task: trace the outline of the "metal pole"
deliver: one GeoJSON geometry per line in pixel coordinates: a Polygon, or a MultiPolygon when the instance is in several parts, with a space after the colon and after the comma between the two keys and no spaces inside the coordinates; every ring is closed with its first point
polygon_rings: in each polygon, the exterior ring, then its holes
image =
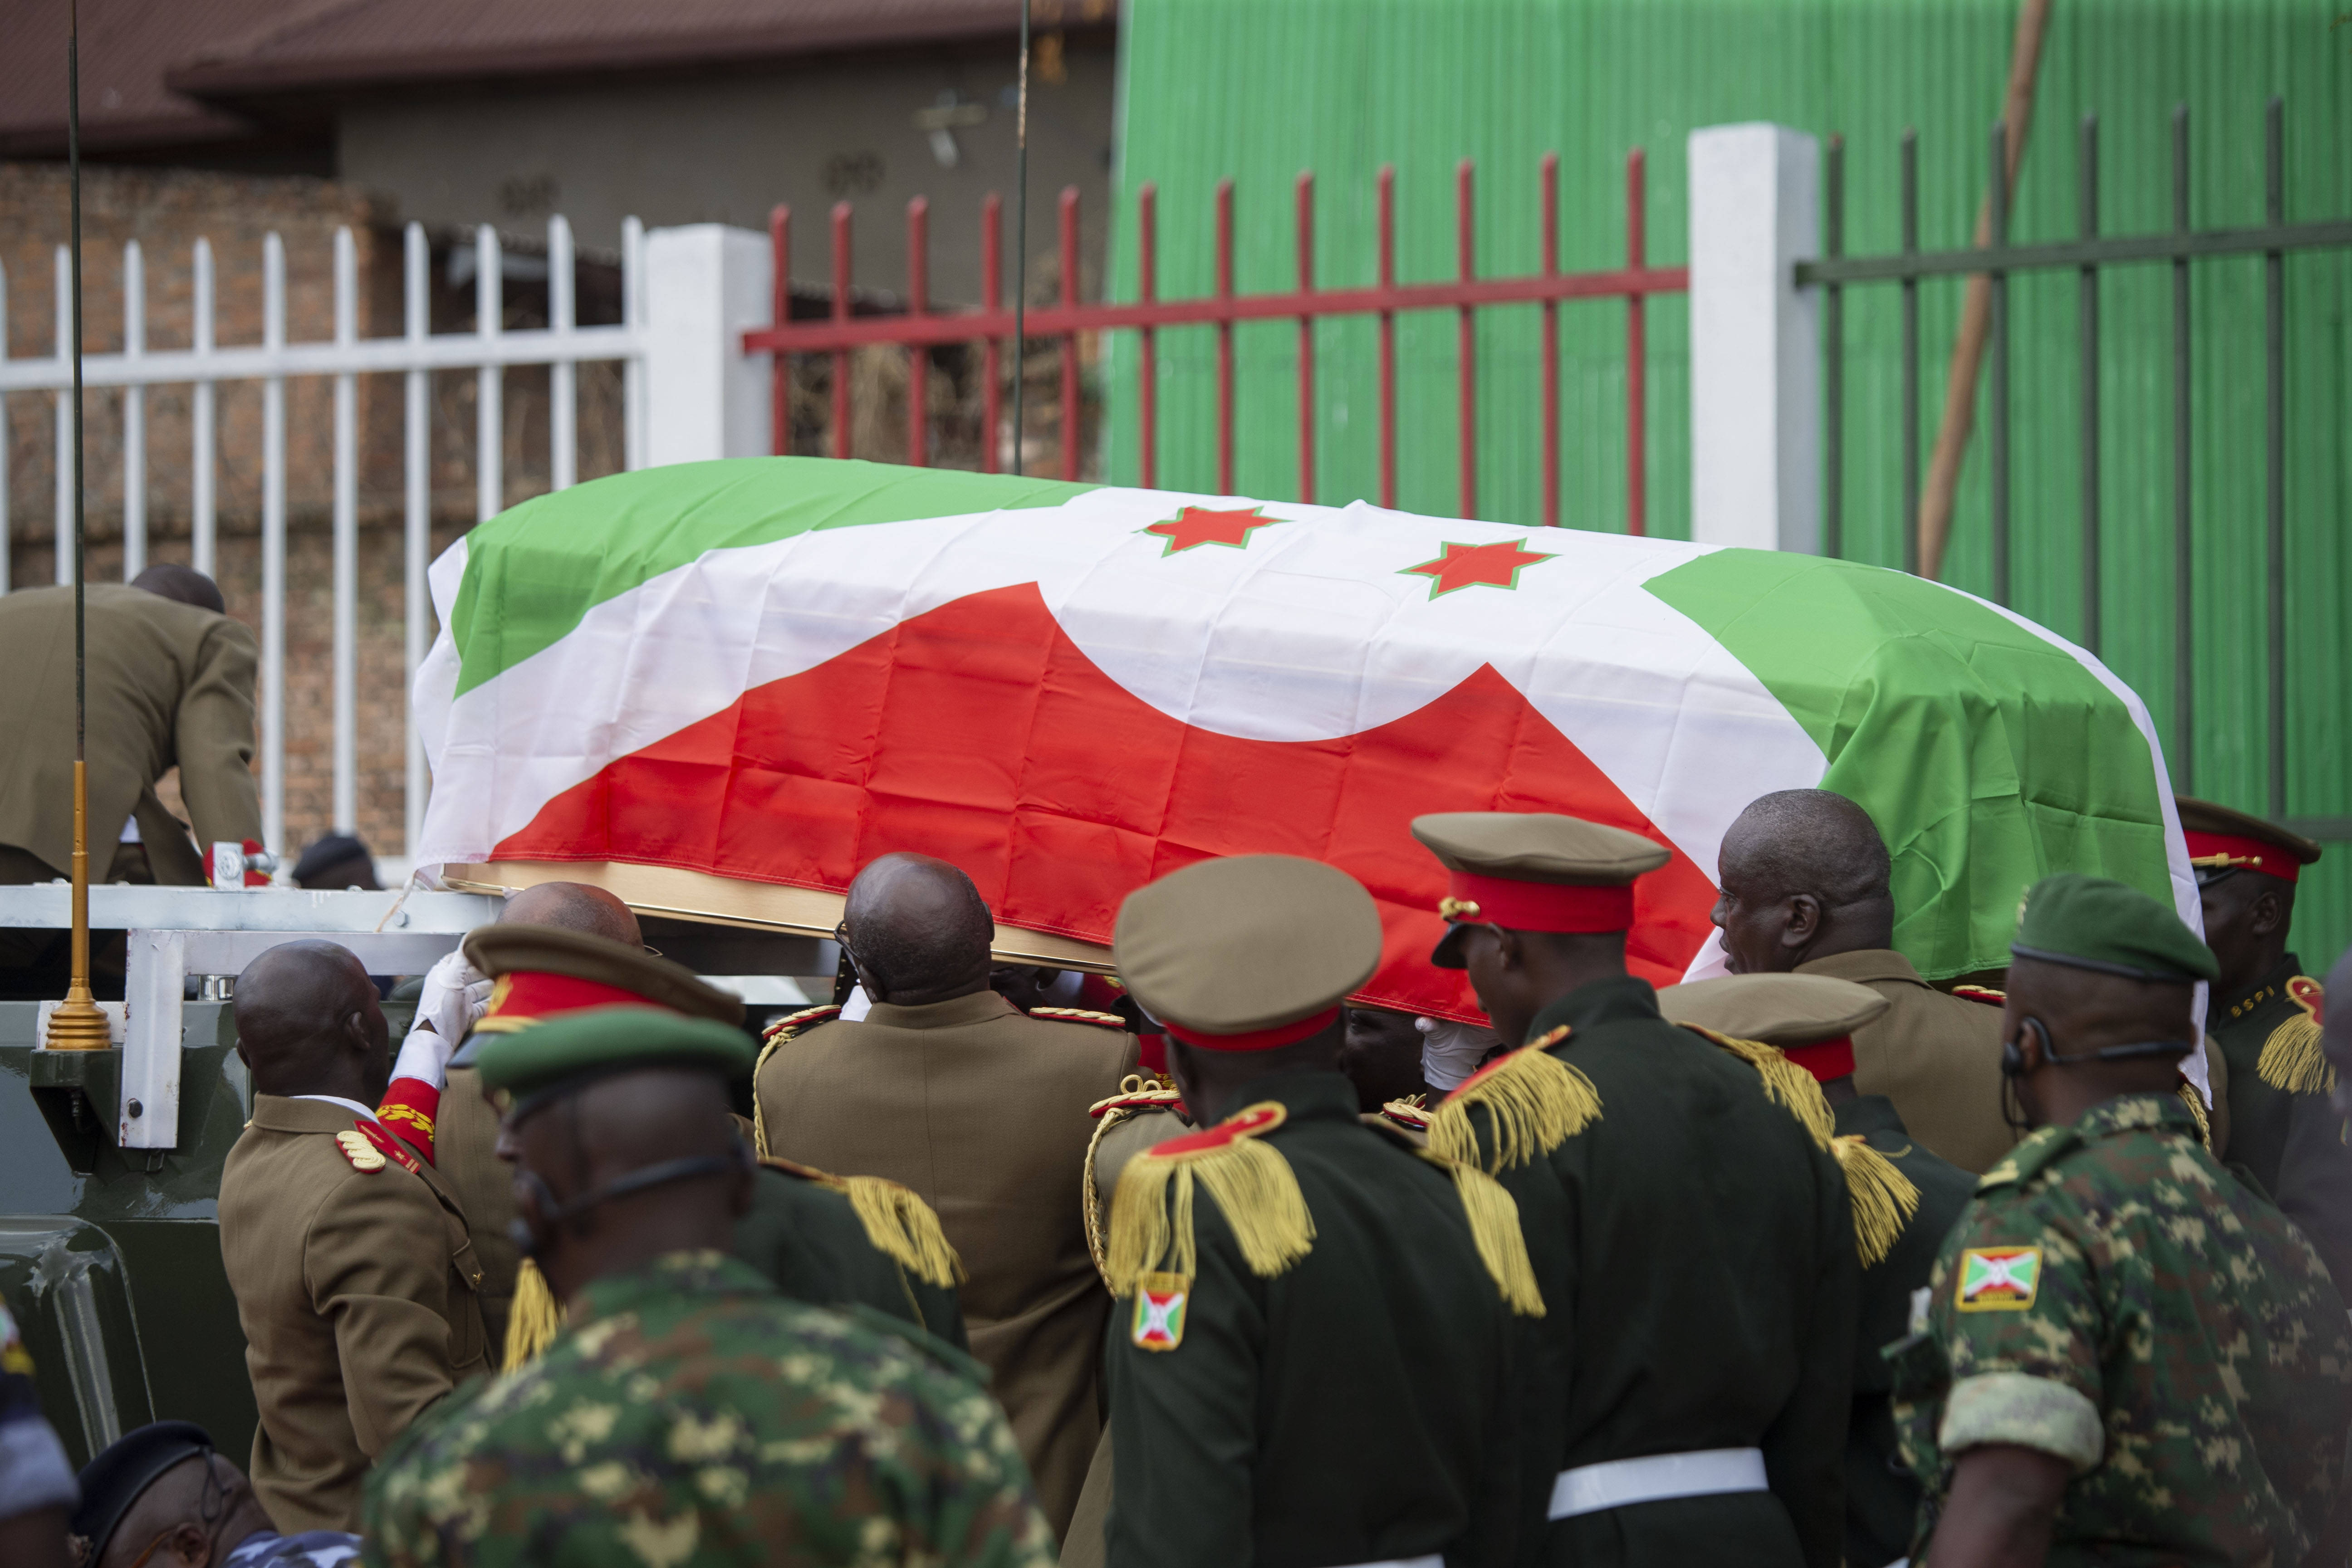
{"type": "Polygon", "coordinates": [[[1014,330],[1013,348],[1012,473],[1021,475],[1024,472],[1023,447],[1024,386],[1025,365],[1025,314],[1027,121],[1030,51],[1030,0],[1021,0],[1016,120],[1016,259],[1014,287],[1014,330]]]}
{"type": "MultiPolygon", "coordinates": [[[[1823,328],[1825,343],[1822,553],[1832,560],[1843,556],[1843,289],[1832,283],[1825,288],[1823,328]]],[[[1832,133],[1828,142],[1826,177],[1827,195],[1824,253],[1833,259],[1843,255],[1844,202],[1844,144],[1842,133],[1832,133]]]]}
{"type": "MultiPolygon", "coordinates": [[[[2178,793],[2193,793],[2194,733],[2193,563],[2191,515],[2189,279],[2186,257],[2173,262],[2173,444],[2175,635],[2174,767],[2178,793]]],[[[2189,228],[2189,110],[2182,103],[2173,112],[2173,212],[2175,231],[2185,234],[2189,228]]]]}
{"type": "MultiPolygon", "coordinates": [[[[1904,569],[1916,576],[1920,568],[1918,519],[1921,482],[1917,279],[1906,275],[1900,283],[1901,345],[1901,389],[1904,569]]],[[[1917,252],[1916,129],[1906,128],[1901,140],[1899,202],[1902,251],[1907,256],[1917,252]]]]}
{"type": "Polygon", "coordinates": [[[73,562],[76,729],[73,775],[73,833],[71,857],[71,967],[67,995],[50,1020],[47,1044],[49,1049],[106,1049],[109,1044],[109,1024],[92,998],[89,984],[89,956],[88,837],[84,486],[83,479],[82,340],[80,171],[79,147],[78,0],[69,5],[68,66],[68,127],[73,383],[71,398],[73,562]]]}
{"type": "MultiPolygon", "coordinates": [[[[2102,631],[2102,594],[2099,421],[2099,295],[2096,266],[2088,264],[2080,270],[2078,285],[2078,324],[2080,342],[2080,411],[2083,604],[2083,646],[2095,656],[2099,651],[2102,631]]],[[[2097,122],[2095,114],[2084,114],[2081,124],[2078,160],[2079,226],[2083,239],[2095,239],[2097,230],[2097,122]]]]}
{"type": "MultiPolygon", "coordinates": [[[[2287,811],[2286,706],[2286,560],[2284,445],[2285,400],[2283,252],[2273,250],[2265,257],[2266,379],[2266,523],[2268,727],[2268,806],[2272,819],[2284,818],[2287,811]]],[[[2283,101],[2274,95],[2265,107],[2266,222],[2274,229],[2284,225],[2283,101]]]]}
{"type": "MultiPolygon", "coordinates": [[[[2006,273],[1996,270],[1989,274],[1989,324],[1991,372],[1989,394],[1991,575],[1992,597],[1996,603],[2008,607],[2011,598],[2011,542],[2010,363],[2006,273]]],[[[1991,244],[1996,249],[2007,245],[2009,193],[2006,128],[1997,121],[1991,131],[1990,182],[1991,244]]]]}

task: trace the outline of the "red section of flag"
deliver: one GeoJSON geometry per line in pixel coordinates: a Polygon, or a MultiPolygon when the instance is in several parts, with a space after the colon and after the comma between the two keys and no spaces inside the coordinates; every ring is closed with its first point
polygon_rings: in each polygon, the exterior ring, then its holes
{"type": "Polygon", "coordinates": [[[1502,541],[1476,545],[1446,542],[1443,557],[1402,569],[1401,574],[1421,574],[1432,578],[1431,599],[1475,584],[1509,589],[1516,588],[1518,573],[1526,567],[1554,558],[1551,554],[1528,552],[1521,547],[1525,541],[1502,541]]]}
{"type": "Polygon", "coordinates": [[[1219,510],[1188,506],[1181,509],[1176,518],[1151,524],[1141,531],[1168,539],[1162,557],[1210,543],[1245,548],[1251,531],[1282,520],[1263,517],[1255,509],[1242,510],[1219,510]]]}
{"type": "MultiPolygon", "coordinates": [[[[751,690],[729,708],[618,762],[554,799],[495,852],[499,859],[636,862],[840,892],[866,861],[894,849],[927,851],[961,866],[1004,923],[1108,944],[1120,900],[1138,886],[1195,860],[1225,854],[1283,852],[1325,860],[1358,878],[1381,904],[1384,961],[1360,997],[1376,1005],[1479,1022],[1465,976],[1425,962],[1441,933],[1447,874],[1408,834],[1410,818],[1427,812],[1495,809],[1567,812],[1667,842],[1590,760],[1488,666],[1422,709],[1377,728],[1327,741],[1267,742],[1196,730],[1141,701],[1104,674],[1063,632],[1032,584],[972,595],[908,621],[814,668],[751,690]]],[[[1712,883],[1681,853],[1639,882],[1628,949],[1635,972],[1661,984],[1676,981],[1711,929],[1712,883]]]]}

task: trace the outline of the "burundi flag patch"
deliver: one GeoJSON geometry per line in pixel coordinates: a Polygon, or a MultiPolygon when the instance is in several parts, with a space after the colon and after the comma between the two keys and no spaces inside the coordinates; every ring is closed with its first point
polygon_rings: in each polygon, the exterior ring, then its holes
{"type": "Polygon", "coordinates": [[[1955,1307],[1960,1311],[2021,1310],[2030,1308],[2037,1296],[2042,1253],[2038,1247],[1967,1248],[1962,1252],[1955,1307]]]}
{"type": "Polygon", "coordinates": [[[1191,1277],[1180,1273],[1149,1272],[1140,1275],[1135,1294],[1131,1336],[1134,1345],[1148,1351],[1173,1351],[1182,1342],[1191,1277]]]}

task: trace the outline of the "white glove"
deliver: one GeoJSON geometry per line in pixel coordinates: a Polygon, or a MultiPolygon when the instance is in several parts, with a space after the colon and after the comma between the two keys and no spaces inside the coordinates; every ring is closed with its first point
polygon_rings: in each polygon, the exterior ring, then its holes
{"type": "Polygon", "coordinates": [[[467,963],[460,948],[436,961],[425,975],[415,1016],[416,1026],[428,1026],[453,1049],[486,1012],[494,982],[482,976],[467,963]]]}
{"type": "Polygon", "coordinates": [[[404,1037],[393,1068],[393,1079],[410,1079],[424,1082],[437,1090],[446,1088],[446,1066],[458,1042],[445,1038],[430,1027],[419,1024],[404,1037]]]}

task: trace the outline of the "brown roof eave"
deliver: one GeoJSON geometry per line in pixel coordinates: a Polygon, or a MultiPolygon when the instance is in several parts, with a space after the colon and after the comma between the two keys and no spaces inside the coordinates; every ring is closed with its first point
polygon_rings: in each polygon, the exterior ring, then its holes
{"type": "MultiPolygon", "coordinates": [[[[84,153],[98,155],[176,147],[210,146],[254,139],[257,128],[214,112],[82,123],[80,140],[84,153]]],[[[0,159],[50,160],[68,156],[67,127],[60,122],[0,132],[0,159]]]]}
{"type": "Polygon", "coordinates": [[[1013,36],[1008,27],[974,25],[969,12],[960,9],[928,22],[899,22],[887,37],[877,37],[870,24],[850,21],[826,26],[800,25],[652,40],[589,40],[555,44],[525,44],[466,51],[424,49],[330,60],[283,59],[203,61],[173,69],[164,78],[170,89],[202,100],[241,102],[313,93],[484,80],[624,74],[679,68],[741,66],[853,50],[892,49],[1013,36]]]}

